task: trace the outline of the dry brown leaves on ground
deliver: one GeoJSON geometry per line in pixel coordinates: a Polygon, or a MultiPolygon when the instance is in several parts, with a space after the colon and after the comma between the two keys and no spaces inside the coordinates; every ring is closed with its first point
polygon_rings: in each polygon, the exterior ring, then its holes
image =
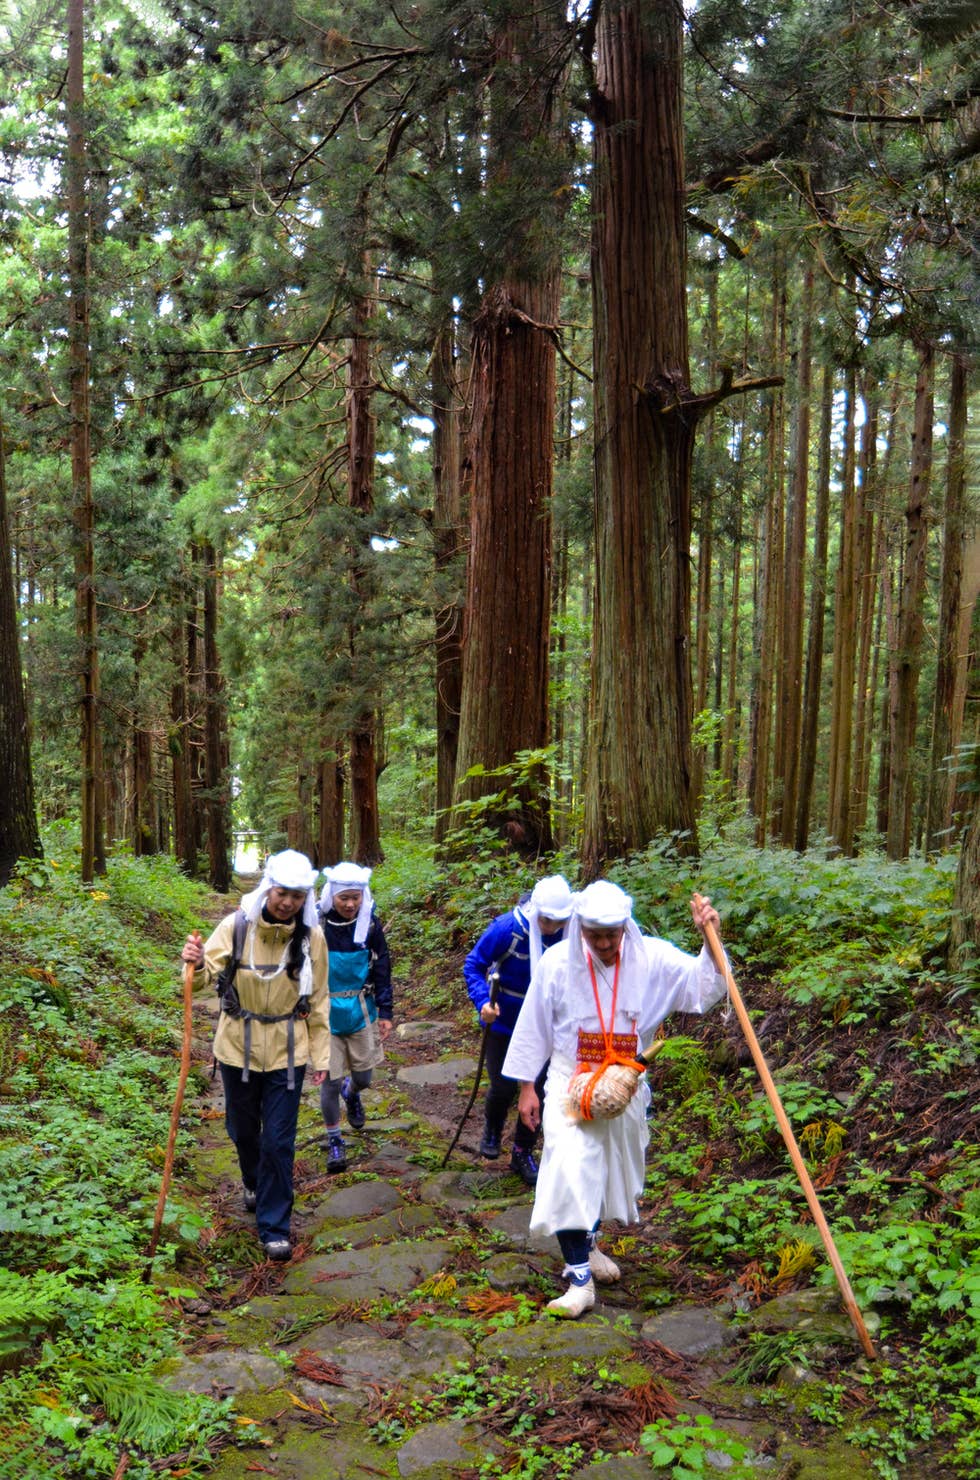
{"type": "Polygon", "coordinates": [[[342,1369],[335,1364],[324,1360],[321,1355],[308,1349],[302,1349],[293,1357],[293,1369],[299,1376],[316,1383],[345,1386],[342,1369]]]}

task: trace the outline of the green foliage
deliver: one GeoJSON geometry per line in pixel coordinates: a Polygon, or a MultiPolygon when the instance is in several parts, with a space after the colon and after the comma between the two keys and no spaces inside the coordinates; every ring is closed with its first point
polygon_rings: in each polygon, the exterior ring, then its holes
{"type": "Polygon", "coordinates": [[[775,1251],[795,1230],[798,1216],[790,1199],[796,1185],[793,1177],[786,1176],[770,1181],[755,1178],[735,1180],[715,1179],[701,1189],[680,1189],[673,1192],[671,1201],[683,1218],[683,1226],[692,1243],[708,1258],[721,1261],[736,1251],[741,1259],[761,1258],[775,1251]]]}
{"type": "MultiPolygon", "coordinates": [[[[208,1442],[228,1427],[227,1405],[161,1388],[155,1367],[174,1352],[178,1335],[162,1291],[145,1282],[145,1258],[175,1083],[180,1021],[178,947],[188,928],[202,921],[203,895],[165,858],[112,857],[100,887],[88,891],[77,882],[72,834],[61,828],[46,836],[44,866],[25,865],[0,897],[5,989],[0,1011],[0,1217],[5,1267],[0,1273],[0,1354],[11,1359],[0,1377],[0,1436],[18,1470],[0,1468],[0,1476],[112,1475],[123,1444],[133,1453],[135,1476],[152,1457],[206,1455],[208,1442]]],[[[202,1221],[174,1195],[167,1206],[156,1269],[168,1268],[175,1241],[196,1242],[202,1221]]]]}
{"type": "Polygon", "coordinates": [[[799,1332],[793,1331],[773,1332],[752,1332],[748,1337],[746,1353],[736,1363],[731,1371],[731,1377],[736,1383],[747,1384],[767,1383],[774,1380],[782,1368],[788,1365],[808,1367],[809,1359],[806,1338],[799,1332]]]}
{"type": "Polygon", "coordinates": [[[707,1415],[699,1414],[692,1417],[682,1413],[673,1418],[661,1418],[643,1428],[639,1443],[657,1469],[670,1469],[673,1480],[700,1480],[723,1467],[726,1474],[740,1479],[756,1474],[756,1469],[751,1460],[751,1449],[731,1433],[716,1425],[707,1415]]]}

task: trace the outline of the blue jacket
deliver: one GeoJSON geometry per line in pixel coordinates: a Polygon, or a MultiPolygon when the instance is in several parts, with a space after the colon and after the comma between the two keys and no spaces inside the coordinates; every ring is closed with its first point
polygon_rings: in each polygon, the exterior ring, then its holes
{"type": "MultiPolygon", "coordinates": [[[[378,1016],[390,1020],[393,1015],[393,998],[390,957],[381,922],[373,911],[365,945],[357,946],[354,941],[356,918],[348,922],[331,910],[320,914],[319,918],[326,940],[330,957],[358,952],[361,958],[352,969],[358,983],[373,994],[378,1016]]],[[[344,962],[344,985],[355,985],[351,971],[352,963],[344,962]]],[[[328,975],[334,976],[328,961],[328,975]]]]}
{"type": "MultiPolygon", "coordinates": [[[[478,1013],[491,1000],[488,978],[495,969],[498,975],[497,998],[500,1014],[491,1026],[492,1031],[511,1035],[530,983],[531,971],[528,921],[518,905],[514,910],[497,917],[481,936],[465,959],[463,971],[468,993],[478,1013]]],[[[551,936],[542,936],[542,946],[546,949],[562,938],[562,930],[551,936]]]]}

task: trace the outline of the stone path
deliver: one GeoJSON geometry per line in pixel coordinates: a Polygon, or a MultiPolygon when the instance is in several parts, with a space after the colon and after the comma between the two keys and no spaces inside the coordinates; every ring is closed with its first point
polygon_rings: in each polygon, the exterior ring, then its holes
{"type": "MultiPolygon", "coordinates": [[[[194,1336],[181,1363],[164,1378],[173,1387],[232,1396],[244,1423],[239,1446],[222,1451],[213,1474],[219,1480],[264,1473],[282,1480],[363,1480],[380,1476],[467,1480],[496,1475],[629,1480],[659,1474],[637,1450],[637,1403],[622,1396],[632,1389],[652,1404],[665,1383],[683,1413],[705,1412],[757,1450],[759,1473],[783,1480],[859,1480],[872,1471],[854,1448],[805,1450],[751,1392],[725,1379],[739,1328],[729,1312],[675,1304],[626,1238],[615,1252],[624,1269],[623,1284],[599,1291],[600,1305],[576,1323],[540,1315],[540,1306],[560,1290],[558,1249],[528,1236],[529,1192],[515,1176],[475,1157],[479,1105],[447,1170],[439,1165],[451,1135],[450,1106],[458,1118],[475,1065],[451,1024],[403,1023],[388,1044],[388,1060],[364,1100],[368,1118],[364,1131],[347,1133],[349,1172],[326,1177],[316,1092],[305,1092],[296,1172],[295,1257],[288,1266],[263,1263],[251,1220],[242,1210],[235,1157],[222,1129],[219,1080],[197,1107],[203,1122],[192,1187],[213,1208],[215,1234],[202,1265],[189,1258],[181,1279],[199,1277],[197,1297],[184,1302],[194,1336]],[[599,1422],[605,1459],[585,1465],[594,1445],[575,1437],[599,1422]]],[[[753,1313],[758,1330],[819,1319],[825,1339],[849,1351],[855,1343],[833,1296],[807,1293],[753,1313]]],[[[722,1475],[732,1462],[718,1451],[706,1473],[722,1475]]]]}

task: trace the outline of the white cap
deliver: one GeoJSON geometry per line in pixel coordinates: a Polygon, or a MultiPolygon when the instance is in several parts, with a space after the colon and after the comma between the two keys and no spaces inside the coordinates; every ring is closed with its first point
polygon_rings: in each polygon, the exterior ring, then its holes
{"type": "Polygon", "coordinates": [[[350,861],[343,861],[326,870],[326,881],[320,895],[320,909],[327,912],[332,906],[335,895],[342,892],[358,890],[362,895],[355,926],[354,939],[356,944],[363,945],[366,940],[371,920],[373,901],[369,886],[372,870],[350,861]]]}
{"type": "Polygon", "coordinates": [[[626,924],[631,918],[633,900],[620,887],[608,881],[600,880],[590,885],[584,890],[574,896],[574,910],[581,924],[588,928],[611,928],[626,924]]]}
{"type": "Polygon", "coordinates": [[[571,916],[573,905],[573,896],[569,885],[562,875],[544,877],[536,883],[530,897],[528,913],[533,910],[540,916],[561,921],[567,920],[571,916]]]}
{"type": "Polygon", "coordinates": [[[313,889],[316,879],[316,872],[307,856],[295,850],[288,849],[269,857],[266,863],[263,879],[257,888],[242,898],[240,907],[252,923],[258,919],[263,904],[272,887],[278,887],[289,890],[306,890],[307,896],[302,908],[303,923],[310,927],[317,923],[316,902],[313,889]]]}

